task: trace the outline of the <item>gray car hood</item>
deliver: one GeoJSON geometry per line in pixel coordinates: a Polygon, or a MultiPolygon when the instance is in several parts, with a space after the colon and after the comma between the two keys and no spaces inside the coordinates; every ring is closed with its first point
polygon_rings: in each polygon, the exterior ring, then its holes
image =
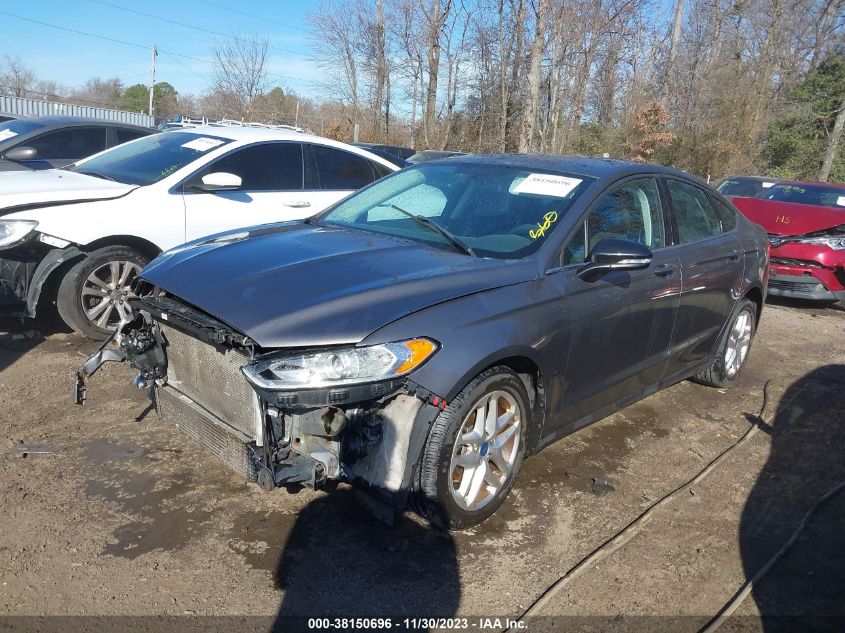
{"type": "Polygon", "coordinates": [[[365,231],[297,222],[264,226],[198,240],[163,254],[142,271],[143,278],[244,333],[264,349],[358,343],[377,329],[415,311],[468,294],[526,281],[537,276],[537,265],[533,260],[513,261],[479,258],[417,242],[365,231]]]}

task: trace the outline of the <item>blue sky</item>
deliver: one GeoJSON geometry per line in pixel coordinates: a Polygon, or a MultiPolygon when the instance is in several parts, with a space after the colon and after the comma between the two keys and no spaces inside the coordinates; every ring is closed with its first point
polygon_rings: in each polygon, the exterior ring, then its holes
{"type": "Polygon", "coordinates": [[[320,77],[320,70],[310,59],[306,14],[317,7],[316,0],[247,0],[146,0],[142,2],[123,0],[38,0],[31,2],[0,2],[0,54],[20,57],[36,74],[39,79],[52,80],[69,87],[79,86],[92,77],[109,78],[119,76],[127,85],[149,82],[150,46],[154,43],[162,50],[158,58],[156,81],[169,81],[179,92],[200,94],[211,84],[212,65],[199,60],[210,59],[216,37],[208,33],[128,12],[120,8],[141,12],[223,34],[260,35],[269,38],[271,46],[268,62],[271,82],[307,96],[314,96],[316,92],[314,81],[320,77]],[[144,49],[76,34],[21,20],[6,14],[12,14],[33,20],[141,45],[144,49]],[[173,52],[198,59],[174,56],[173,52]]]}

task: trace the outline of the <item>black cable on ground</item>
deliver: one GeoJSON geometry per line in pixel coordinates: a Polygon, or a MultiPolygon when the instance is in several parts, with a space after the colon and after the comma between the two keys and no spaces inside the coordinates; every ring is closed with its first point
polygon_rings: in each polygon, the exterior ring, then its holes
{"type": "Polygon", "coordinates": [[[737,593],[699,633],[712,633],[725,623],[727,618],[731,616],[760,581],[783,557],[794,544],[805,527],[808,521],[817,510],[830,499],[845,488],[845,480],[831,489],[824,495],[806,512],[797,528],[790,538],[784,545],[737,593]]]}
{"type": "MultiPolygon", "coordinates": [[[[749,440],[765,423],[763,417],[768,405],[768,389],[771,381],[766,381],[763,390],[763,402],[754,424],[734,443],[725,449],[705,466],[697,475],[668,493],[647,508],[633,520],[587,555],[547,588],[520,616],[519,620],[532,616],[549,604],[552,598],[585,568],[603,555],[613,552],[629,540],[634,534],[636,529],[643,525],[652,515],[654,511],[679,494],[688,490],[704,478],[732,451],[749,440]]],[[[784,406],[788,405],[802,391],[797,391],[784,406]]],[[[504,633],[512,631],[509,627],[504,633]]]]}

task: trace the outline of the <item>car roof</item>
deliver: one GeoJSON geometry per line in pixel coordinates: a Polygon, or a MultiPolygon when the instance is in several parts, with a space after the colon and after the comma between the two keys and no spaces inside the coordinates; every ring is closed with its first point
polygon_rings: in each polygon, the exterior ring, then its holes
{"type": "Polygon", "coordinates": [[[185,133],[201,136],[205,135],[248,143],[269,140],[295,141],[330,146],[362,155],[383,165],[390,166],[394,171],[400,167],[393,161],[382,157],[366,148],[358,147],[342,142],[308,133],[287,129],[232,125],[210,125],[180,128],[158,132],[162,134],[185,133]]]}
{"type": "Polygon", "coordinates": [[[845,190],[845,183],[831,182],[808,181],[788,180],[778,180],[776,185],[801,185],[818,186],[829,187],[829,188],[845,190]]]}
{"type": "Polygon", "coordinates": [[[317,141],[329,144],[347,147],[344,143],[306,133],[293,130],[276,128],[268,128],[253,126],[223,125],[208,125],[202,126],[178,128],[170,131],[215,136],[240,141],[277,140],[317,141]]]}
{"type": "Polygon", "coordinates": [[[535,168],[572,173],[600,178],[627,173],[658,173],[678,175],[695,180],[699,179],[677,169],[655,164],[608,158],[597,158],[573,155],[509,154],[493,154],[473,155],[454,156],[440,160],[437,164],[454,163],[468,163],[502,165],[530,169],[535,168]]]}
{"type": "Polygon", "coordinates": [[[420,150],[416,153],[420,154],[457,155],[466,155],[466,152],[464,152],[453,150],[442,150],[426,149],[424,150],[420,150]]]}
{"type": "Polygon", "coordinates": [[[209,126],[202,126],[179,128],[165,131],[160,133],[184,133],[213,136],[238,141],[252,142],[266,140],[284,140],[316,143],[346,149],[354,149],[373,157],[377,157],[375,153],[368,152],[366,148],[358,147],[328,138],[304,132],[286,129],[231,125],[209,126]]]}
{"type": "Polygon", "coordinates": [[[400,145],[388,143],[379,143],[359,142],[355,142],[350,144],[351,145],[367,149],[368,148],[381,148],[385,147],[401,149],[408,150],[412,150],[413,148],[408,147],[400,145]]]}
{"type": "Polygon", "coordinates": [[[87,124],[108,125],[118,127],[150,131],[153,129],[142,126],[118,121],[95,118],[83,117],[64,115],[50,115],[46,116],[25,117],[20,120],[35,122],[48,127],[57,127],[83,125],[87,124]]]}
{"type": "Polygon", "coordinates": [[[767,182],[775,182],[779,183],[783,182],[780,178],[772,177],[760,176],[738,175],[725,175],[722,180],[727,180],[729,179],[736,180],[740,179],[752,181],[767,182]]]}

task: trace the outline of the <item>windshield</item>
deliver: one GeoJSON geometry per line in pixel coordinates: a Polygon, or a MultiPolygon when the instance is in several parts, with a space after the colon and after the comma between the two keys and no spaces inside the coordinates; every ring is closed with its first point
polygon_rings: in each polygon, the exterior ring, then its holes
{"type": "Polygon", "coordinates": [[[45,127],[42,123],[20,119],[13,119],[0,124],[0,144],[6,144],[6,142],[22,134],[26,134],[39,129],[45,127]]]}
{"type": "Polygon", "coordinates": [[[734,178],[728,178],[718,185],[717,190],[725,196],[748,197],[757,197],[772,187],[776,181],[762,181],[754,179],[734,178]]]}
{"type": "Polygon", "coordinates": [[[123,183],[144,186],[158,182],[212,150],[232,142],[228,139],[193,133],[172,131],[149,136],[120,145],[72,168],[73,171],[123,183]]]}
{"type": "Polygon", "coordinates": [[[822,184],[781,184],[773,187],[762,196],[764,199],[778,201],[845,209],[845,187],[833,187],[822,184]]]}
{"type": "Polygon", "coordinates": [[[328,224],[353,227],[429,243],[440,247],[461,250],[460,244],[470,247],[471,252],[479,256],[507,259],[524,257],[538,250],[583,191],[594,179],[589,177],[530,170],[502,165],[434,162],[400,171],[351,196],[314,220],[328,224]],[[423,216],[427,221],[415,220],[412,215],[423,216]],[[433,222],[445,232],[426,225],[433,222]]]}

